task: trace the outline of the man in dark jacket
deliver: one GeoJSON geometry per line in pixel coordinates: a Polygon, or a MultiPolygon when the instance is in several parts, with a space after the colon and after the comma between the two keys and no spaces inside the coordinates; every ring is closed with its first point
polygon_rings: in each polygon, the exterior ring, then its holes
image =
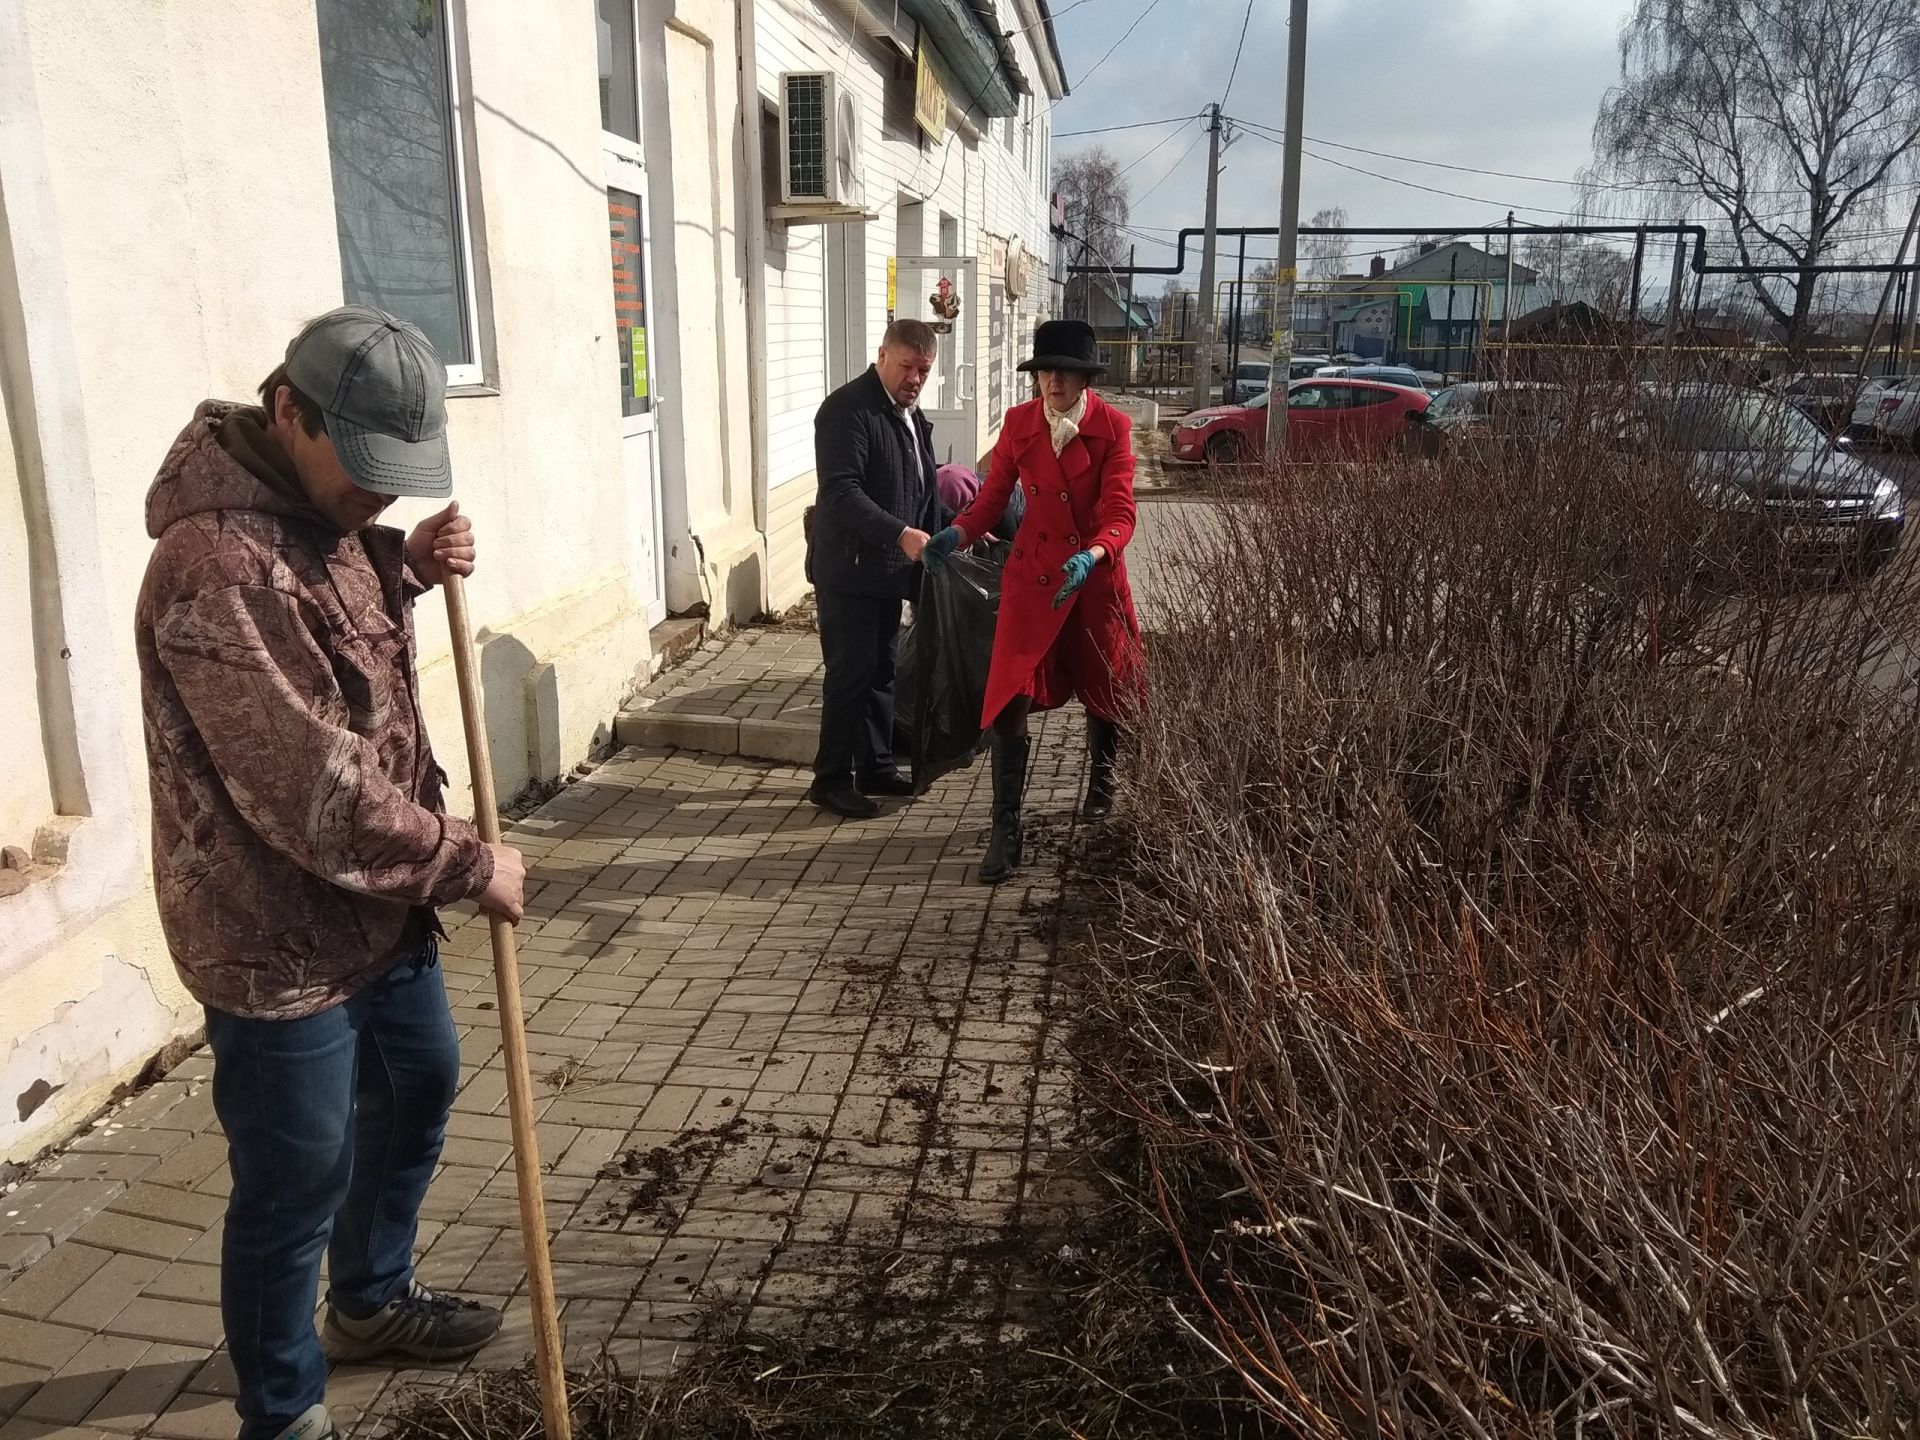
{"type": "Polygon", "coordinates": [[[897,641],[903,601],[913,596],[919,575],[919,558],[930,531],[938,527],[938,494],[930,425],[916,405],[934,362],[938,339],[927,324],[905,319],[888,326],[874,367],[828,396],[815,416],[815,441],[818,496],[809,534],[809,574],[813,580],[825,669],[820,737],[809,798],[820,808],[847,818],[871,818],[880,812],[873,796],[909,796],[912,784],[898,773],[892,752],[893,704],[897,641]]]}
{"type": "Polygon", "coordinates": [[[460,1077],[458,1038],[438,966],[434,906],[467,899],[516,921],[523,910],[523,858],[442,809],[442,776],[425,734],[413,654],[413,601],[436,582],[474,569],[472,526],[451,504],[407,533],[373,523],[397,496],[446,498],[452,487],[444,430],[445,368],[419,330],[378,311],[347,306],[309,324],[261,388],[263,407],[206,401],[174,443],[147,497],[147,527],[154,540],[135,622],[152,793],[153,863],[163,932],[186,989],[203,1005],[214,1062],[213,1103],[227,1138],[231,1176],[221,1267],[221,1302],[244,1440],[323,1440],[336,1434],[323,1403],[329,1360],[445,1362],[476,1352],[501,1328],[498,1312],[424,1287],[413,1275],[415,1230],[460,1077]],[[321,1253],[331,1256],[324,1338],[314,1328],[321,1253]]]}

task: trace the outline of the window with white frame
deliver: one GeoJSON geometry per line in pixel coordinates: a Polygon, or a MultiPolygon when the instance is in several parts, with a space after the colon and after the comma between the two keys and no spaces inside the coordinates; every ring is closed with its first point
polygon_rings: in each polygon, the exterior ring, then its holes
{"type": "Polygon", "coordinates": [[[477,307],[465,185],[452,0],[317,0],[322,75],[344,292],[348,301],[380,308],[418,325],[446,361],[450,383],[481,381],[477,307]]]}

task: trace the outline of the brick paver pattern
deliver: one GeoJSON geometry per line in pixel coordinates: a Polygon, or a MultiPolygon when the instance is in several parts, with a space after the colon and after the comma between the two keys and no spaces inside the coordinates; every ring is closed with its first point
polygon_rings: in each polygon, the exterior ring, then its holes
{"type": "MultiPolygon", "coordinates": [[[[801,771],[680,751],[626,750],[514,828],[530,864],[529,914],[519,934],[555,1276],[570,1354],[583,1359],[605,1346],[627,1368],[658,1374],[683,1353],[706,1305],[733,1297],[755,1326],[778,1326],[851,1305],[848,1280],[901,1301],[951,1292],[968,1245],[1058,1203],[1045,1160],[1069,1116],[1070,1095],[1049,1013],[1051,954],[1036,922],[1058,895],[1046,854],[1016,883],[989,892],[972,879],[989,820],[984,762],[870,824],[838,824],[806,805],[801,771]]],[[[0,1440],[84,1434],[222,1438],[236,1430],[216,1296],[226,1163],[202,1051],[122,1107],[0,1201],[0,1440]]],[[[444,967],[462,1037],[463,1081],[421,1236],[421,1278],[507,1307],[505,1331],[472,1365],[512,1364],[531,1348],[487,927],[466,907],[449,914],[444,967]]],[[[781,715],[816,682],[813,637],[766,630],[707,653],[678,689],[725,692],[729,714],[781,715]]],[[[344,1366],[333,1375],[328,1402],[348,1433],[368,1434],[408,1385],[449,1383],[449,1373],[344,1366]]],[[[1083,764],[1077,713],[1061,713],[1040,728],[1032,808],[1061,826],[1070,818],[1083,764]]],[[[1005,1297],[971,1285],[954,1333],[1014,1322],[1005,1297]]]]}
{"type": "Polygon", "coordinates": [[[721,641],[708,641],[687,658],[687,662],[659,678],[646,692],[648,707],[662,713],[727,718],[742,721],[786,720],[817,728],[821,701],[819,639],[812,631],[771,627],[749,630],[721,641]]]}

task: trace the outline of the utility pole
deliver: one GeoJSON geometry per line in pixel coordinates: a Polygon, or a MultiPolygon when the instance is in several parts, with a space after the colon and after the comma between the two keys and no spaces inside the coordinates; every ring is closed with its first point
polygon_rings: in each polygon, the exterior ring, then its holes
{"type": "Polygon", "coordinates": [[[1502,299],[1503,323],[1501,368],[1504,373],[1511,370],[1510,348],[1511,344],[1511,331],[1515,308],[1513,296],[1514,274],[1514,211],[1508,210],[1506,225],[1507,233],[1505,279],[1502,299]]]}
{"type": "Polygon", "coordinates": [[[1277,464],[1284,453],[1286,441],[1286,407],[1293,346],[1294,302],[1298,248],[1298,228],[1308,9],[1307,0],[1290,0],[1288,60],[1279,246],[1276,268],[1274,331],[1269,375],[1266,456],[1269,465],[1277,464]]]}
{"type": "Polygon", "coordinates": [[[1215,255],[1218,201],[1218,183],[1222,133],[1221,108],[1217,103],[1209,106],[1210,122],[1209,154],[1204,221],[1205,232],[1199,295],[1199,332],[1195,352],[1191,408],[1198,410],[1211,404],[1211,368],[1215,327],[1215,255]]]}
{"type": "MultiPolygon", "coordinates": [[[[1079,319],[1091,320],[1090,294],[1091,274],[1086,270],[1090,260],[1090,237],[1082,235],[1082,262],[1080,306],[1079,319]]],[[[1091,207],[1083,224],[1085,229],[1091,230],[1091,207]]]]}
{"type": "Polygon", "coordinates": [[[1642,274],[1646,241],[1646,230],[1642,227],[1637,230],[1632,260],[1629,312],[1629,335],[1637,334],[1641,322],[1642,274]]]}
{"type": "Polygon", "coordinates": [[[1229,356],[1227,371],[1229,383],[1237,387],[1237,377],[1242,339],[1241,332],[1243,325],[1243,295],[1245,279],[1247,238],[1243,233],[1239,238],[1239,250],[1236,277],[1233,288],[1232,317],[1230,323],[1229,356]]]}
{"type": "Polygon", "coordinates": [[[1688,236],[1682,231],[1675,234],[1675,248],[1668,301],[1668,311],[1663,348],[1670,353],[1677,337],[1685,284],[1684,279],[1684,261],[1688,236]]]}

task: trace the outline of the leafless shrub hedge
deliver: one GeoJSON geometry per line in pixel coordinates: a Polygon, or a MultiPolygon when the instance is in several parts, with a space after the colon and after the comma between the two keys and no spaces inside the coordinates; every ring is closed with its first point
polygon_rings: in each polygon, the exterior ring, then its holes
{"type": "MultiPolygon", "coordinates": [[[[1150,1197],[1181,1248],[1192,1291],[1177,1303],[1278,1422],[1311,1436],[1889,1436],[1913,1433],[1920,1410],[1920,1143],[1915,948],[1920,935],[1920,722],[1901,640],[1920,637],[1920,590],[1906,564],[1852,587],[1756,573],[1741,530],[1705,504],[1674,456],[1621,453],[1566,431],[1542,448],[1460,447],[1438,463],[1371,460],[1267,475],[1252,499],[1199,513],[1161,581],[1184,596],[1163,619],[1129,773],[1127,881],[1097,945],[1095,1000],[1130,1046],[1107,1059],[1106,1089],[1146,1133],[1150,1197]]],[[[1595,372],[1562,377],[1582,407],[1602,407],[1630,381],[1595,372]]]]}

